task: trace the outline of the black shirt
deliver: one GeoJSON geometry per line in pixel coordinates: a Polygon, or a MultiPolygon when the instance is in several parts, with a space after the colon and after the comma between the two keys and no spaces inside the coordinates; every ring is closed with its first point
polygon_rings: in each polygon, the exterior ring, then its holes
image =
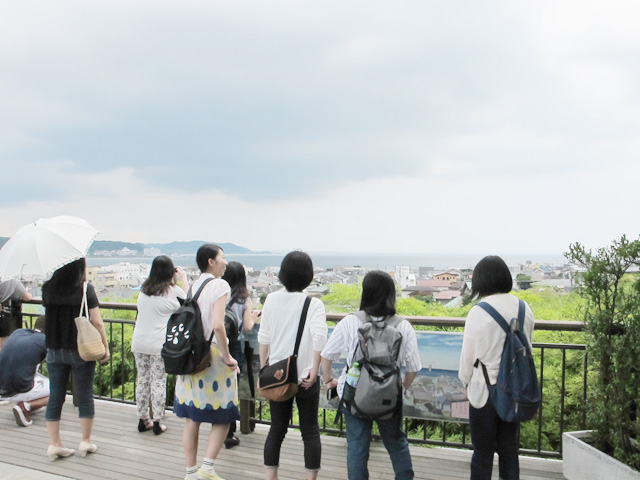
{"type": "MultiPolygon", "coordinates": [[[[45,307],[46,325],[46,347],[52,349],[69,349],[73,351],[77,351],[77,331],[74,319],[79,315],[83,294],[82,285],[71,291],[53,291],[50,284],[43,285],[43,306],[45,307]]],[[[93,285],[87,284],[87,296],[88,308],[91,309],[100,306],[93,285]]],[[[88,316],[88,311],[84,314],[88,316]]]]}

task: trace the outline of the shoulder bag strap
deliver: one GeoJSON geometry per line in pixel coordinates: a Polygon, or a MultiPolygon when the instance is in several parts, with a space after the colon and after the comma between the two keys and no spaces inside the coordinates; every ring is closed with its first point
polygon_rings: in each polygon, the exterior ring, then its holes
{"type": "Polygon", "coordinates": [[[82,317],[83,315],[83,311],[86,312],[87,319],[89,316],[89,312],[87,298],[87,281],[83,282],[83,298],[81,303],[80,310],[78,317],[82,317]]]}
{"type": "Polygon", "coordinates": [[[299,347],[306,320],[306,318],[309,307],[311,301],[311,297],[307,296],[305,300],[299,323],[297,334],[296,341],[293,354],[294,357],[297,357],[299,347]]]}

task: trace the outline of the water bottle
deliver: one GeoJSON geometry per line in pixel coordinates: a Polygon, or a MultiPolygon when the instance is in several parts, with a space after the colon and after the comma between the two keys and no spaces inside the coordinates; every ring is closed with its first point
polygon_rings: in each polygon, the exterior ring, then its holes
{"type": "Polygon", "coordinates": [[[354,362],[347,372],[346,383],[354,388],[356,388],[360,375],[360,367],[359,362],[354,362]]]}
{"type": "Polygon", "coordinates": [[[354,362],[347,372],[345,384],[343,394],[343,398],[345,402],[350,402],[354,399],[355,395],[355,389],[357,385],[360,375],[360,366],[358,362],[354,362]]]}

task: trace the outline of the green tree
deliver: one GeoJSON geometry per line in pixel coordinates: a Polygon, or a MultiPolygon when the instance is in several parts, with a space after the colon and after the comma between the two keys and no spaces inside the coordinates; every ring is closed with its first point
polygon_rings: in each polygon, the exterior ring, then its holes
{"type": "Polygon", "coordinates": [[[637,402],[640,397],[640,369],[637,362],[640,357],[640,278],[637,273],[629,274],[630,267],[640,265],[640,240],[630,241],[623,236],[607,247],[599,248],[594,252],[577,243],[571,245],[567,258],[585,267],[587,271],[582,274],[582,284],[579,290],[586,302],[584,320],[587,332],[587,348],[590,364],[590,378],[594,380],[590,385],[587,407],[588,424],[594,428],[594,440],[599,448],[612,454],[620,460],[635,468],[640,470],[640,454],[634,440],[640,432],[640,424],[636,418],[637,402]]]}

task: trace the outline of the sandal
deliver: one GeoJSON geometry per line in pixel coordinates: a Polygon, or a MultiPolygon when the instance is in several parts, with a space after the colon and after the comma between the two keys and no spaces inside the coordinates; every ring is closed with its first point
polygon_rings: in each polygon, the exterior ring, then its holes
{"type": "Polygon", "coordinates": [[[153,431],[155,435],[159,435],[166,431],[167,427],[164,425],[159,422],[161,421],[154,421],[153,424],[153,431]]]}
{"type": "Polygon", "coordinates": [[[139,432],[141,433],[145,431],[149,430],[153,428],[153,426],[152,422],[148,419],[139,419],[138,427],[137,427],[139,432]]]}

